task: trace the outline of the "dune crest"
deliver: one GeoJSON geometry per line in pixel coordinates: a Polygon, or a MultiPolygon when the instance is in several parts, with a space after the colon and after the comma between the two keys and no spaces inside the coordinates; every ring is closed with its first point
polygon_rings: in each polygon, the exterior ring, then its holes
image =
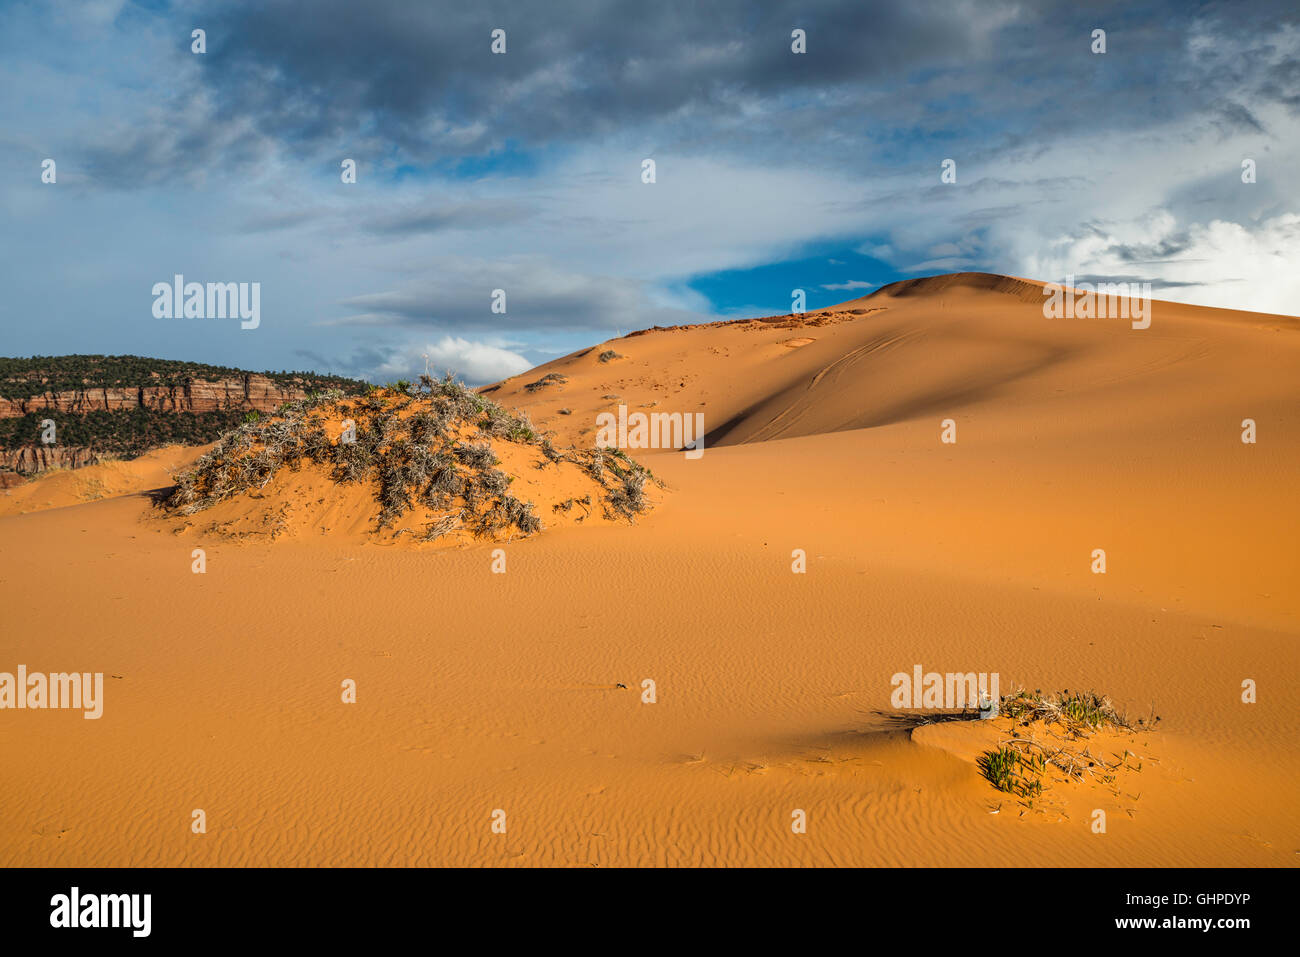
{"type": "Polygon", "coordinates": [[[916,296],[932,296],[958,291],[995,293],[1013,297],[1023,302],[1040,304],[1043,299],[1043,288],[1046,283],[998,274],[974,272],[961,272],[899,281],[885,285],[864,299],[886,298],[901,299],[916,296]]]}

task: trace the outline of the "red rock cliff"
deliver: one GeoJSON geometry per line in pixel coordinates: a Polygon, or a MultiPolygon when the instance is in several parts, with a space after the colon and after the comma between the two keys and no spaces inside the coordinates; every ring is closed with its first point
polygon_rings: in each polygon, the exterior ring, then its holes
{"type": "Polygon", "coordinates": [[[297,386],[282,386],[261,375],[248,374],[218,380],[198,381],[182,386],[148,386],[136,388],[89,388],[41,394],[25,399],[0,399],[0,418],[9,418],[49,409],[81,414],[99,410],[128,410],[140,407],[173,412],[207,412],[228,409],[273,411],[284,403],[304,397],[308,390],[297,386]]]}

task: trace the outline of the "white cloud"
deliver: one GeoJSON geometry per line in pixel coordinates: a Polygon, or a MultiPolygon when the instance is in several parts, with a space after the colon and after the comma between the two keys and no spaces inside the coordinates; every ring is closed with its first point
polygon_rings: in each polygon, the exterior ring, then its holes
{"type": "Polygon", "coordinates": [[[452,329],[487,325],[513,334],[558,329],[625,329],[696,322],[711,318],[707,300],[688,289],[671,291],[645,280],[615,275],[586,273],[565,268],[542,254],[483,257],[447,256],[439,259],[436,273],[421,267],[422,278],[410,280],[393,289],[346,298],[342,304],[351,310],[348,316],[319,323],[328,326],[433,326],[452,329]],[[505,313],[492,312],[494,290],[504,291],[505,313]]]}
{"type": "Polygon", "coordinates": [[[1293,265],[1300,261],[1300,215],[1289,212],[1250,226],[1218,219],[1181,228],[1174,216],[1165,210],[1133,221],[1110,224],[1103,230],[1092,229],[1080,235],[1067,235],[1054,240],[1043,253],[1027,259],[1028,275],[1061,281],[1067,274],[1122,277],[1138,275],[1151,281],[1153,298],[1253,311],[1294,313],[1300,300],[1300,274],[1293,265]],[[1145,251],[1169,253],[1161,258],[1144,258],[1145,251]]]}
{"type": "Polygon", "coordinates": [[[975,265],[975,260],[962,258],[945,258],[925,261],[902,267],[903,271],[910,272],[928,272],[941,273],[967,271],[975,265]]]}
{"type": "Polygon", "coordinates": [[[826,290],[843,291],[875,288],[875,283],[858,280],[850,280],[842,283],[836,283],[822,284],[821,288],[826,290]]]}
{"type": "Polygon", "coordinates": [[[471,385],[486,384],[530,369],[534,365],[521,355],[499,345],[445,335],[436,341],[422,343],[416,342],[393,350],[386,360],[368,372],[368,378],[382,382],[402,378],[410,380],[428,369],[431,375],[451,371],[471,385]]]}

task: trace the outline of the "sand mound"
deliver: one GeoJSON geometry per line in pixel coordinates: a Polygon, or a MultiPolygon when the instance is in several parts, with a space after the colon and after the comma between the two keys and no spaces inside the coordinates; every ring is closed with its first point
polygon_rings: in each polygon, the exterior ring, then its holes
{"type": "Polygon", "coordinates": [[[170,520],[180,519],[209,533],[253,538],[326,534],[380,537],[452,544],[475,539],[498,540],[531,535],[550,523],[627,522],[650,507],[645,491],[649,473],[617,449],[561,450],[534,429],[526,416],[510,413],[452,380],[424,377],[408,390],[380,389],[352,399],[334,391],[284,406],[275,418],[254,420],[227,434],[159,499],[170,520]]]}
{"type": "Polygon", "coordinates": [[[1130,718],[1106,696],[1068,691],[1047,695],[1020,689],[1000,699],[996,713],[979,722],[968,712],[934,716],[919,712],[922,725],[913,734],[935,724],[958,724],[947,734],[932,732],[923,738],[924,743],[945,748],[968,761],[971,756],[965,749],[977,744],[980,750],[973,760],[982,777],[997,791],[1019,800],[1026,809],[1041,809],[1043,799],[1059,785],[1082,785],[1110,789],[1128,772],[1140,773],[1144,762],[1135,748],[1139,735],[1152,732],[1161,719],[1153,713],[1145,717],[1130,718]]]}
{"type": "Polygon", "coordinates": [[[173,473],[192,464],[208,447],[169,445],[149,452],[132,460],[111,460],[76,469],[53,469],[0,491],[0,516],[26,513],[64,507],[171,486],[173,473]]]}
{"type": "Polygon", "coordinates": [[[1122,728],[1109,723],[1075,731],[1045,720],[1025,721],[1000,716],[992,720],[943,720],[921,725],[911,732],[912,743],[944,752],[959,760],[980,782],[979,799],[989,813],[1037,821],[1086,827],[1099,820],[1097,810],[1129,820],[1144,807],[1140,797],[1166,785],[1159,771],[1168,746],[1164,736],[1145,724],[1122,728]]]}

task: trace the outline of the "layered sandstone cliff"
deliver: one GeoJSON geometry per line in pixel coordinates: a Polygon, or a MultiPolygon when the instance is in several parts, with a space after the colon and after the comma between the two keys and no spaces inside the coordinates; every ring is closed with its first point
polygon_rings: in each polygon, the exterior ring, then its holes
{"type": "MultiPolygon", "coordinates": [[[[131,458],[162,443],[205,443],[233,424],[241,412],[270,412],[321,389],[348,382],[330,377],[270,376],[233,371],[208,378],[171,376],[168,381],[156,373],[149,377],[159,383],[134,386],[84,386],[70,389],[48,388],[42,392],[39,378],[31,387],[31,396],[0,397],[0,421],[29,416],[53,415],[66,422],[68,416],[87,416],[97,413],[128,413],[144,409],[152,420],[113,428],[88,441],[84,432],[76,441],[41,444],[39,429],[10,430],[0,443],[0,473],[35,474],[54,468],[79,468],[116,457],[131,458]],[[226,412],[235,418],[206,423],[202,428],[174,430],[161,425],[156,417],[201,415],[226,412]]],[[[17,480],[13,474],[4,474],[0,486],[17,480]]]]}
{"type": "Polygon", "coordinates": [[[304,397],[309,390],[301,386],[280,384],[262,375],[249,373],[210,381],[197,380],[187,384],[113,388],[92,387],[38,394],[27,398],[0,398],[0,418],[10,418],[50,410],[81,414],[99,410],[108,411],[144,408],[167,412],[206,412],[234,409],[273,411],[284,403],[304,397]]]}
{"type": "MultiPolygon", "coordinates": [[[[42,472],[52,468],[78,468],[104,461],[105,452],[80,446],[42,445],[36,444],[12,449],[0,449],[0,474],[6,471],[28,474],[42,472]]],[[[0,481],[0,487],[4,487],[5,481],[0,481]]]]}

